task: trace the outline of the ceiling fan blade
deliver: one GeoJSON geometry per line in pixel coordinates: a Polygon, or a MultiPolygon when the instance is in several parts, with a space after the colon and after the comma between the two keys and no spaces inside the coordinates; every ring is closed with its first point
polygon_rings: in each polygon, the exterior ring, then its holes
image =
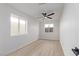
{"type": "Polygon", "coordinates": [[[56,13],[52,13],[48,15],[47,16],[55,15],[54,14],[56,13]]]}
{"type": "Polygon", "coordinates": [[[42,13],[43,16],[46,17],[46,13],[42,13]]]}
{"type": "Polygon", "coordinates": [[[47,17],[47,18],[52,19],[51,17],[47,17]]]}

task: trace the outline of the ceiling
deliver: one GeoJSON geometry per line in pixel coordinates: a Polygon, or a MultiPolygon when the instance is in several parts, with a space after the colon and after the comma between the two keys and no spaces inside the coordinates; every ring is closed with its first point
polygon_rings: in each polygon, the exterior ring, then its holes
{"type": "Polygon", "coordinates": [[[38,18],[42,18],[43,16],[40,14],[43,12],[45,12],[49,14],[53,12],[55,13],[59,13],[61,11],[64,4],[60,3],[14,3],[10,4],[10,5],[20,11],[22,11],[22,12],[34,17],[38,18]]]}

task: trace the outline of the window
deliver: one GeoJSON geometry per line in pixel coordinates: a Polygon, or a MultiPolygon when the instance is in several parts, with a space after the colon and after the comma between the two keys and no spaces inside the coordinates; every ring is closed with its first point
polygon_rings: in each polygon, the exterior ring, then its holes
{"type": "Polygon", "coordinates": [[[14,35],[18,35],[18,17],[12,14],[11,17],[11,28],[10,26],[11,30],[11,35],[13,36],[14,35]]]}
{"type": "Polygon", "coordinates": [[[25,20],[22,20],[21,18],[20,23],[20,34],[24,34],[25,32],[25,20]]]}
{"type": "Polygon", "coordinates": [[[21,19],[23,18],[17,16],[13,14],[11,14],[11,19],[10,17],[11,23],[10,21],[11,25],[10,23],[11,32],[11,36],[13,36],[21,34],[25,34],[27,31],[27,23],[25,19],[21,19]]]}
{"type": "Polygon", "coordinates": [[[44,25],[45,29],[45,32],[53,32],[53,30],[54,24],[46,24],[44,25]]]}

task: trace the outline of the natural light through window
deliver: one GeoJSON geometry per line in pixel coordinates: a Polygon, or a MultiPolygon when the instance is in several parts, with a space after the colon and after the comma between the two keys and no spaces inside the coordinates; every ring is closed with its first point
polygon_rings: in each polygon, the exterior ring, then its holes
{"type": "Polygon", "coordinates": [[[18,20],[17,16],[16,16],[12,14],[11,17],[11,36],[16,35],[18,35],[18,20]]]}
{"type": "Polygon", "coordinates": [[[45,24],[44,27],[46,28],[50,27],[54,27],[54,24],[45,24]]]}
{"type": "Polygon", "coordinates": [[[11,36],[14,36],[23,34],[27,33],[27,22],[24,18],[23,20],[20,16],[17,16],[13,14],[11,14],[10,20],[10,24],[11,36]]]}
{"type": "Polygon", "coordinates": [[[44,25],[45,29],[45,32],[53,32],[53,30],[54,24],[46,24],[44,25]]]}
{"type": "Polygon", "coordinates": [[[20,34],[24,34],[26,29],[25,30],[26,26],[25,28],[26,24],[25,26],[25,20],[22,20],[21,18],[20,23],[20,34]]]}
{"type": "Polygon", "coordinates": [[[45,24],[45,28],[49,27],[49,24],[45,24]]]}
{"type": "Polygon", "coordinates": [[[54,27],[54,24],[49,24],[49,27],[54,27]]]}

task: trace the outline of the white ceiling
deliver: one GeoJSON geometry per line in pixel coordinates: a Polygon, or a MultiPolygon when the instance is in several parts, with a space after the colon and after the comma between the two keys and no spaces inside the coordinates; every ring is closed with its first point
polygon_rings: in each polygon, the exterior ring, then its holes
{"type": "Polygon", "coordinates": [[[60,12],[61,11],[64,4],[60,3],[15,3],[17,4],[14,3],[12,4],[10,4],[10,5],[20,11],[22,11],[22,12],[34,17],[40,18],[44,16],[41,15],[42,12],[45,12],[50,13],[55,12],[55,14],[60,12]]]}

